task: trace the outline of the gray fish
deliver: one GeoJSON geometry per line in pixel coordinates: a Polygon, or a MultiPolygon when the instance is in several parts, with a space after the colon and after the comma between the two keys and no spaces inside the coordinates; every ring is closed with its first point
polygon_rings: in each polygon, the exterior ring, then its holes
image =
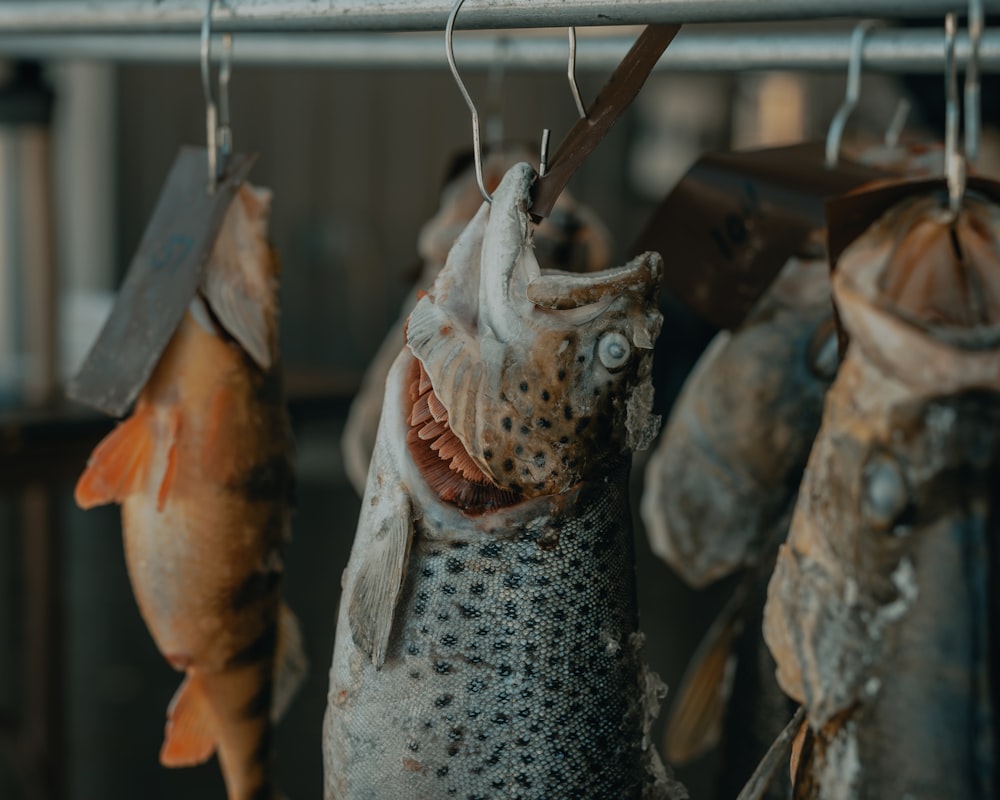
{"type": "Polygon", "coordinates": [[[661,798],[687,796],[667,775],[648,736],[663,687],[642,663],[627,489],[629,450],[648,446],[659,421],[652,415],[651,356],[661,320],[656,304],[662,260],[650,252],[622,267],[589,275],[541,273],[531,247],[527,209],[534,170],[524,162],[513,166],[456,243],[442,272],[408,319],[406,346],[392,368],[352,555],[345,573],[324,730],[326,798],[661,798]]]}
{"type": "Polygon", "coordinates": [[[833,280],[834,299],[850,342],[837,378],[827,396],[822,425],[810,458],[787,543],[781,548],[765,606],[764,635],[778,665],[777,677],[784,690],[807,708],[807,722],[793,756],[795,798],[993,798],[997,787],[996,691],[998,627],[997,554],[1000,449],[1000,209],[970,194],[954,222],[938,197],[911,197],[888,212],[844,252],[833,280]]]}
{"type": "MultiPolygon", "coordinates": [[[[732,597],[693,655],[670,710],[664,741],[665,757],[675,765],[686,763],[721,745],[725,767],[716,778],[715,797],[733,798],[795,710],[774,679],[774,663],[759,633],[765,594],[779,544],[785,539],[801,475],[820,422],[823,399],[837,368],[837,348],[826,256],[821,253],[791,258],[738,330],[720,333],[697,363],[679,397],[647,467],[641,513],[653,549],[689,584],[697,588],[736,572],[744,573],[732,597]]],[[[782,797],[780,782],[775,782],[767,797],[782,797]]]]}

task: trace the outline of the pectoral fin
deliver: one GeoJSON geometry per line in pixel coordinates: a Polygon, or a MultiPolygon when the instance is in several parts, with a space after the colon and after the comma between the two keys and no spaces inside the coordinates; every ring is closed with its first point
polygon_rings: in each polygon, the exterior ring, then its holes
{"type": "Polygon", "coordinates": [[[215,740],[209,707],[196,673],[189,673],[175,694],[168,709],[168,718],[165,729],[165,736],[160,755],[160,764],[171,767],[191,766],[205,762],[215,751],[215,740]]]}
{"type": "Polygon", "coordinates": [[[272,261],[276,256],[266,242],[266,224],[270,207],[270,193],[265,190],[253,190],[244,185],[231,205],[208,262],[202,283],[202,292],[220,323],[262,369],[269,369],[275,360],[277,343],[274,275],[277,271],[272,261]]]}
{"type": "MultiPolygon", "coordinates": [[[[78,506],[85,509],[113,502],[121,502],[131,493],[142,490],[147,484],[150,466],[153,462],[157,446],[158,430],[153,407],[139,403],[133,415],[117,426],[95,449],[75,488],[74,497],[78,506]]],[[[166,431],[162,432],[167,450],[166,466],[157,490],[158,506],[161,510],[170,490],[176,470],[176,443],[180,425],[180,413],[175,410],[170,413],[166,431]]]]}
{"type": "Polygon", "coordinates": [[[356,576],[348,598],[348,618],[353,639],[357,647],[369,657],[377,669],[384,664],[395,609],[402,586],[413,533],[411,501],[402,490],[392,490],[392,497],[374,498],[374,505],[368,501],[358,531],[368,528],[362,562],[356,576]]]}
{"type": "Polygon", "coordinates": [[[742,629],[743,592],[737,592],[710,629],[696,651],[682,680],[677,699],[668,717],[664,740],[664,751],[669,762],[676,765],[684,764],[706,753],[717,745],[721,736],[737,661],[732,645],[742,629]]]}

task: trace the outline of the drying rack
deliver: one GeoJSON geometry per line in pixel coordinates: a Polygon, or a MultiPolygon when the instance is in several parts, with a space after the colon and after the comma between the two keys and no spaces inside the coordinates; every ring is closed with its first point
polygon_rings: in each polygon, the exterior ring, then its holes
{"type": "MultiPolygon", "coordinates": [[[[455,27],[466,30],[567,27],[603,29],[582,32],[577,68],[608,70],[619,62],[633,40],[614,28],[655,23],[695,23],[683,31],[658,64],[658,69],[685,71],[728,71],[752,69],[842,70],[850,57],[850,30],[739,31],[743,23],[802,22],[850,18],[917,19],[927,21],[924,30],[872,30],[863,47],[864,68],[895,72],[939,72],[944,52],[943,16],[948,12],[965,13],[968,3],[957,0],[600,0],[482,0],[464,5],[455,27]],[[737,24],[725,32],[698,30],[699,23],[737,24]]],[[[441,38],[452,3],[448,0],[219,0],[212,16],[212,31],[244,33],[234,39],[233,59],[237,62],[272,65],[404,68],[446,66],[441,38]]],[[[91,60],[193,63],[199,54],[197,37],[180,35],[199,32],[206,8],[205,0],[16,0],[0,3],[0,56],[91,60]]],[[[564,63],[565,37],[522,35],[515,37],[458,36],[455,53],[466,68],[483,68],[501,58],[510,69],[547,69],[564,63]]],[[[984,70],[1000,66],[1000,31],[986,31],[979,56],[984,70]]],[[[957,57],[962,63],[969,53],[968,37],[958,36],[957,57]]],[[[986,12],[1000,12],[1000,0],[983,0],[986,12]]]]}
{"type": "MultiPolygon", "coordinates": [[[[655,69],[667,71],[711,72],[776,69],[831,71],[846,70],[851,54],[851,21],[861,18],[921,20],[922,28],[876,28],[865,39],[861,61],[866,70],[902,73],[941,73],[945,56],[943,18],[948,12],[967,13],[968,0],[469,0],[455,27],[472,32],[455,38],[456,56],[465,69],[486,69],[501,59],[508,70],[556,69],[565,65],[565,33],[521,30],[516,36],[496,33],[502,29],[581,28],[576,68],[606,72],[619,63],[637,34],[625,27],[657,23],[686,25],[655,69]],[[770,30],[754,23],[799,23],[770,30]],[[829,20],[843,21],[831,29],[829,20]]],[[[216,34],[234,32],[233,62],[258,65],[391,69],[446,69],[443,34],[453,0],[217,0],[211,27],[216,34]]],[[[196,64],[206,0],[12,0],[0,3],[0,58],[196,64]]],[[[63,744],[59,734],[61,715],[59,655],[58,568],[50,506],[36,489],[27,500],[31,524],[38,533],[28,559],[32,597],[29,624],[46,632],[25,657],[28,731],[0,715],[0,746],[17,740],[19,755],[32,761],[27,770],[39,780],[31,797],[55,800],[66,791],[51,766],[63,744]]],[[[980,44],[979,63],[986,72],[1000,68],[1000,31],[986,30],[980,44]]],[[[959,34],[955,53],[960,64],[968,61],[969,38],[959,34]]],[[[983,0],[986,13],[1000,13],[1000,0],[983,0]]]]}

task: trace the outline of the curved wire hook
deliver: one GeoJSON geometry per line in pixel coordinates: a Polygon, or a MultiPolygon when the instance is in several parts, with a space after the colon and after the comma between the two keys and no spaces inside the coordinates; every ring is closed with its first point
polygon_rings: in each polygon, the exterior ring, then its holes
{"type": "Polygon", "coordinates": [[[847,120],[857,104],[860,94],[860,87],[864,40],[870,29],[875,25],[875,20],[863,20],[855,26],[852,35],[845,99],[832,120],[827,135],[825,153],[825,162],[828,169],[836,166],[839,155],[840,143],[847,120]]]}
{"type": "MultiPolygon", "coordinates": [[[[454,56],[453,34],[455,21],[464,0],[456,0],[447,20],[445,32],[446,36],[446,57],[453,77],[471,114],[472,120],[474,160],[477,183],[481,194],[486,202],[492,203],[492,197],[485,187],[479,115],[477,108],[460,76],[454,56]]],[[[587,114],[580,93],[575,74],[576,56],[576,37],[575,28],[569,27],[569,45],[570,49],[567,74],[572,94],[580,117],[586,120],[587,114]]],[[[543,129],[540,153],[539,176],[544,176],[547,170],[550,130],[543,129]]]]}
{"type": "Polygon", "coordinates": [[[576,47],[577,43],[575,27],[571,26],[568,28],[569,50],[569,58],[567,74],[571,90],[579,115],[581,119],[586,119],[587,115],[585,107],[582,100],[576,77],[576,47]]]}
{"type": "Polygon", "coordinates": [[[959,150],[958,143],[959,111],[958,70],[955,52],[956,46],[956,14],[950,13],[945,16],[945,82],[946,96],[945,119],[945,176],[948,188],[950,212],[955,215],[959,212],[966,182],[965,160],[959,150]]]}
{"type": "Polygon", "coordinates": [[[446,24],[446,55],[451,72],[470,111],[472,119],[474,160],[477,184],[484,199],[487,203],[492,203],[492,197],[485,187],[483,172],[483,161],[480,134],[479,114],[473,101],[466,87],[459,74],[455,60],[453,42],[453,31],[455,20],[464,0],[456,0],[446,24]]]}
{"type": "Polygon", "coordinates": [[[964,108],[965,112],[965,158],[967,163],[974,162],[978,156],[980,146],[981,120],[979,71],[980,67],[980,44],[984,23],[984,10],[982,0],[970,0],[968,18],[968,33],[970,45],[969,59],[966,67],[964,108]]]}
{"type": "Polygon", "coordinates": [[[219,75],[219,104],[217,105],[211,88],[211,25],[214,0],[207,0],[206,9],[201,28],[200,59],[202,87],[206,105],[206,125],[208,160],[209,192],[213,191],[221,175],[224,171],[226,162],[232,151],[232,136],[229,111],[229,85],[231,74],[232,36],[228,33],[223,36],[224,53],[219,75]]]}

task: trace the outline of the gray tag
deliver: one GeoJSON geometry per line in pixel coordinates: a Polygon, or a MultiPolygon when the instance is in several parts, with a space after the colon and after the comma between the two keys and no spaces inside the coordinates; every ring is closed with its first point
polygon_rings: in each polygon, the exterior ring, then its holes
{"type": "Polygon", "coordinates": [[[240,185],[258,156],[232,155],[227,171],[212,194],[207,193],[207,151],[203,148],[183,147],[176,158],[109,317],[79,372],[67,385],[68,397],[120,418],[127,411],[144,386],[200,286],[205,267],[226,212],[240,185]]]}

